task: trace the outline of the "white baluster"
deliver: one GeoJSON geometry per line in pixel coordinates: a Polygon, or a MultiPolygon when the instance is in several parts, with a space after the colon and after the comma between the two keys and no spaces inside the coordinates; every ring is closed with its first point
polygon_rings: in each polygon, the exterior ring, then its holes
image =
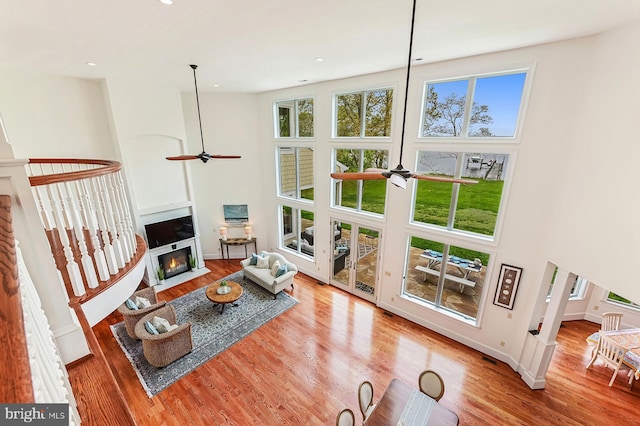
{"type": "Polygon", "coordinates": [[[133,255],[133,251],[130,245],[130,242],[126,235],[126,229],[124,219],[123,207],[115,179],[115,176],[112,174],[105,178],[109,189],[110,197],[114,214],[114,218],[118,234],[118,239],[122,248],[125,263],[131,259],[133,255]]]}
{"type": "Polygon", "coordinates": [[[108,188],[105,176],[100,176],[98,180],[100,188],[100,193],[102,202],[102,206],[107,222],[109,232],[111,236],[111,242],[114,249],[114,253],[116,257],[116,263],[119,269],[124,268],[125,262],[121,244],[118,238],[118,234],[116,226],[116,221],[114,217],[113,204],[109,194],[108,188]]]}
{"type": "Polygon", "coordinates": [[[65,226],[65,223],[59,201],[55,197],[51,185],[47,186],[47,191],[55,220],[56,223],[55,228],[63,246],[63,251],[67,262],[66,267],[75,296],[79,296],[84,295],[86,291],[84,287],[82,277],[78,266],[74,259],[73,252],[69,244],[69,240],[65,226]]]}
{"type": "Polygon", "coordinates": [[[99,186],[99,178],[93,178],[91,181],[92,196],[95,210],[98,221],[99,231],[101,236],[107,264],[110,274],[114,275],[118,272],[118,268],[115,253],[108,232],[108,225],[103,211],[104,207],[101,197],[99,186]]]}
{"type": "Polygon", "coordinates": [[[91,200],[90,194],[91,194],[87,180],[79,180],[81,181],[76,181],[77,191],[80,196],[80,201],[85,222],[89,230],[90,239],[93,249],[93,255],[100,280],[106,282],[109,278],[109,272],[105,255],[102,249],[98,236],[98,232],[97,219],[94,205],[91,200]]]}
{"type": "Polygon", "coordinates": [[[115,174],[117,181],[117,187],[121,196],[127,233],[132,249],[132,255],[134,255],[136,251],[137,245],[131,212],[129,207],[127,195],[123,180],[121,171],[119,171],[115,174]]]}
{"type": "MultiPolygon", "coordinates": [[[[67,195],[66,204],[73,226],[81,257],[81,261],[86,281],[89,288],[95,288],[99,285],[93,261],[89,254],[85,238],[85,234],[84,230],[89,228],[83,224],[83,222],[80,215],[78,198],[71,183],[69,181],[64,183],[67,195]]],[[[59,184],[59,190],[61,185],[59,184]]]]}
{"type": "Polygon", "coordinates": [[[24,324],[32,378],[32,384],[36,403],[69,403],[70,407],[69,425],[79,424],[80,419],[76,404],[66,372],[54,341],[52,332],[47,318],[43,310],[39,296],[25,264],[17,240],[16,242],[16,250],[24,324]]]}

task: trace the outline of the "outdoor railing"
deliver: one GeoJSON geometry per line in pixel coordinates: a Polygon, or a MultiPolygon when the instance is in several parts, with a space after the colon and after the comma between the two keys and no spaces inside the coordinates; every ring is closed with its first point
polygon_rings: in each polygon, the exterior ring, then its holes
{"type": "Polygon", "coordinates": [[[114,161],[79,159],[30,159],[27,170],[34,197],[44,227],[48,235],[54,257],[64,279],[77,297],[83,296],[89,289],[95,289],[123,271],[136,252],[138,246],[122,177],[120,163],[114,161]]]}

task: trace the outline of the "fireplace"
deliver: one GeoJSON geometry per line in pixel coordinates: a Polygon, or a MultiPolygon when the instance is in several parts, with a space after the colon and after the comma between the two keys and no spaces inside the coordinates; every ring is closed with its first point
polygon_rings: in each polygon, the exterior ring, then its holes
{"type": "Polygon", "coordinates": [[[158,263],[165,272],[165,279],[172,277],[191,270],[189,259],[191,255],[191,247],[188,246],[183,248],[163,254],[158,256],[158,263]]]}

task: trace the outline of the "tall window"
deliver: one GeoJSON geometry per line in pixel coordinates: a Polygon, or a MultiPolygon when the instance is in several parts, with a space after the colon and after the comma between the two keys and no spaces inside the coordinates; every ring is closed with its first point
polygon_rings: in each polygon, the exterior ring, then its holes
{"type": "Polygon", "coordinates": [[[275,104],[276,119],[275,134],[277,138],[310,138],[314,136],[314,102],[311,97],[306,99],[301,99],[282,101],[275,104]]]}
{"type": "Polygon", "coordinates": [[[307,256],[314,257],[315,248],[313,236],[314,222],[314,212],[303,210],[288,206],[283,205],[280,209],[280,221],[282,226],[281,231],[281,241],[283,249],[307,256]]]}
{"type": "Polygon", "coordinates": [[[487,76],[440,82],[430,82],[425,85],[423,96],[422,137],[447,137],[452,138],[469,137],[502,138],[515,136],[526,76],[526,72],[519,72],[506,74],[487,76]]]}
{"type": "Polygon", "coordinates": [[[313,168],[314,150],[311,148],[299,147],[277,147],[278,157],[277,168],[279,180],[279,195],[285,197],[299,199],[314,200],[314,181],[313,168]]]}
{"type": "Polygon", "coordinates": [[[393,89],[376,89],[371,91],[356,92],[336,95],[336,100],[335,104],[336,112],[335,136],[340,137],[390,137],[391,125],[393,97],[393,89]]]}
{"type": "Polygon", "coordinates": [[[414,196],[413,222],[485,236],[494,236],[503,193],[504,179],[508,165],[509,155],[505,154],[442,152],[420,151],[417,158],[416,170],[418,174],[473,179],[479,183],[467,185],[422,180],[418,179],[414,196]]]}
{"type": "MultiPolygon", "coordinates": [[[[335,180],[335,194],[334,205],[361,211],[383,215],[386,197],[386,179],[381,180],[335,180]]],[[[335,153],[335,172],[361,172],[370,168],[388,169],[388,151],[381,150],[337,149],[335,153]]]]}
{"type": "Polygon", "coordinates": [[[486,277],[486,266],[489,260],[489,254],[478,251],[412,236],[409,241],[406,263],[407,267],[403,288],[403,296],[413,300],[427,304],[439,310],[448,311],[468,320],[476,320],[480,301],[486,277]]]}

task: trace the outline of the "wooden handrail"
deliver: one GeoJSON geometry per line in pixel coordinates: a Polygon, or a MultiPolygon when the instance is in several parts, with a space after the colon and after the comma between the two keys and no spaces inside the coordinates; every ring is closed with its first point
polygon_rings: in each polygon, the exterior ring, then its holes
{"type": "Polygon", "coordinates": [[[28,177],[32,187],[64,182],[79,180],[114,173],[121,170],[121,165],[118,161],[91,159],[48,158],[38,158],[36,159],[29,159],[29,164],[80,164],[104,166],[91,169],[70,172],[56,173],[33,176],[28,177]]]}
{"type": "Polygon", "coordinates": [[[7,195],[0,195],[0,279],[2,284],[0,290],[0,341],[4,347],[0,354],[0,400],[4,403],[29,403],[34,402],[33,387],[31,381],[31,373],[24,324],[18,272],[16,248],[12,224],[11,205],[11,197],[7,195]]]}

